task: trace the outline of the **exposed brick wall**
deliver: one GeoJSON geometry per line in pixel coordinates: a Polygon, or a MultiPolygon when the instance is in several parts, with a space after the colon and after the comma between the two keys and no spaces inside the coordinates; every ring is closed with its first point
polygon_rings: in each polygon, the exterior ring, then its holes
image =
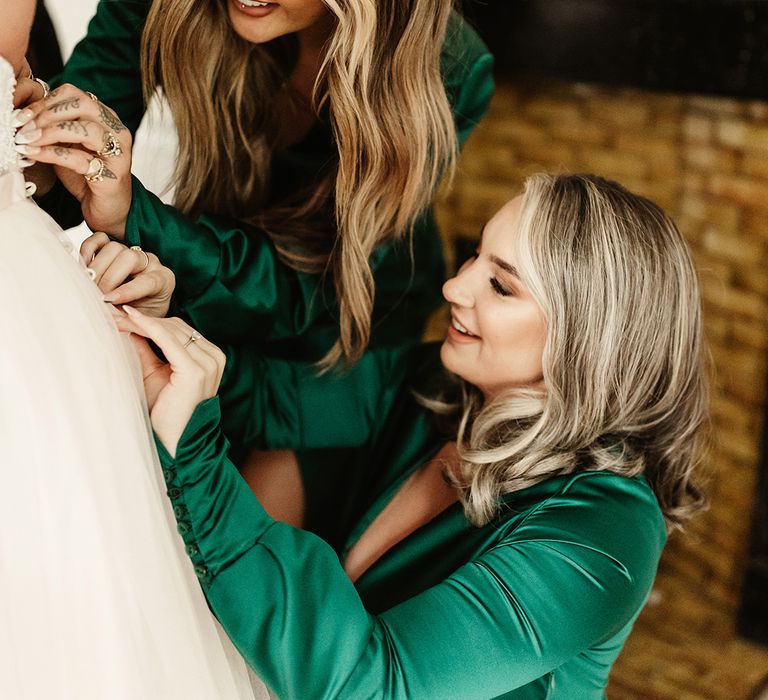
{"type": "Polygon", "coordinates": [[[662,562],[657,597],[677,595],[680,603],[671,607],[685,624],[706,633],[733,623],[747,550],[765,396],[768,325],[768,103],[704,97],[671,95],[585,85],[531,83],[499,86],[489,113],[462,153],[458,177],[437,212],[448,242],[457,235],[474,236],[498,207],[517,193],[525,175],[542,170],[593,172],[620,181],[629,188],[652,199],[673,215],[692,247],[700,274],[706,324],[715,370],[713,400],[714,444],[705,465],[711,474],[711,509],[690,526],[688,536],[673,535],[662,562]]]}

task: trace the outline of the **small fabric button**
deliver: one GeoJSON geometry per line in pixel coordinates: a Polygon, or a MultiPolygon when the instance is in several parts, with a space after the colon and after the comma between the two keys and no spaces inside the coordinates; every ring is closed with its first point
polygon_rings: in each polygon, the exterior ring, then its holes
{"type": "Polygon", "coordinates": [[[195,572],[197,577],[201,580],[205,580],[209,578],[209,569],[204,565],[195,565],[195,572]]]}
{"type": "Polygon", "coordinates": [[[192,544],[191,544],[186,546],[186,552],[188,556],[193,557],[197,556],[201,553],[199,549],[196,545],[192,544]]]}
{"type": "Polygon", "coordinates": [[[177,523],[177,531],[182,535],[186,534],[190,532],[192,528],[190,523],[186,521],[181,521],[177,523]]]}
{"type": "Polygon", "coordinates": [[[176,504],[173,508],[174,515],[178,518],[182,518],[188,515],[188,510],[185,505],[180,504],[176,504]]]}
{"type": "Polygon", "coordinates": [[[163,473],[166,484],[171,483],[175,479],[176,475],[176,470],[169,468],[167,469],[163,469],[163,473]]]}
{"type": "Polygon", "coordinates": [[[179,498],[182,494],[182,490],[180,488],[176,487],[172,487],[167,490],[168,495],[171,499],[175,499],[179,498]]]}

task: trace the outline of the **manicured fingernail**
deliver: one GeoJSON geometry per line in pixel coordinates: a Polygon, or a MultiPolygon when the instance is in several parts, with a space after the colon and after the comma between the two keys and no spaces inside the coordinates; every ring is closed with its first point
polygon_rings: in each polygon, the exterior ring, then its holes
{"type": "Polygon", "coordinates": [[[33,142],[39,139],[42,135],[42,129],[35,129],[25,133],[19,132],[18,131],[15,137],[15,143],[18,145],[28,144],[33,142]]]}
{"type": "Polygon", "coordinates": [[[103,301],[107,303],[113,303],[117,298],[117,296],[110,293],[103,296],[103,301]]]}
{"type": "Polygon", "coordinates": [[[20,158],[17,162],[18,167],[20,168],[24,168],[29,167],[33,165],[35,165],[35,161],[23,158],[20,158]]]}
{"type": "Polygon", "coordinates": [[[25,124],[22,128],[18,130],[17,134],[26,134],[37,129],[36,121],[30,121],[25,124]]]}
{"type": "Polygon", "coordinates": [[[11,125],[13,128],[17,128],[23,126],[33,118],[34,114],[31,110],[27,109],[19,110],[18,109],[13,111],[11,125]]]}
{"type": "Polygon", "coordinates": [[[15,145],[15,150],[19,153],[23,155],[35,155],[41,151],[41,147],[21,144],[19,145],[15,145]]]}
{"type": "Polygon", "coordinates": [[[139,311],[128,305],[123,304],[125,305],[122,305],[122,309],[130,316],[139,316],[141,315],[139,311]]]}

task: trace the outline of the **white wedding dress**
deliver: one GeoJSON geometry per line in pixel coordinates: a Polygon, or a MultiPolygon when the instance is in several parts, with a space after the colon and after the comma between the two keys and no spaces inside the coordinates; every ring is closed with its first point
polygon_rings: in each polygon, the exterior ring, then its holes
{"type": "Polygon", "coordinates": [[[12,109],[13,71],[0,57],[0,698],[11,700],[247,700],[269,697],[265,688],[249,671],[210,613],[176,529],[151,436],[136,363],[129,341],[115,330],[110,311],[59,227],[30,200],[13,146],[12,109]]]}

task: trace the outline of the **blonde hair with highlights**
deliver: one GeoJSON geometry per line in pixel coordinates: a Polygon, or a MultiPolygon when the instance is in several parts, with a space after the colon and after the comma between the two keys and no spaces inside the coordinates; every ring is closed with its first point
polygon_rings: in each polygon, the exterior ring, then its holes
{"type": "Polygon", "coordinates": [[[317,114],[326,104],[339,156],[308,192],[298,193],[293,203],[270,203],[268,191],[273,143],[280,130],[280,114],[270,107],[286,85],[298,51],[295,37],[287,36],[264,45],[251,44],[238,36],[230,26],[225,3],[217,0],[154,0],[142,36],[142,69],[146,99],[162,85],[179,133],[179,155],[175,172],[176,206],[185,212],[223,214],[264,228],[284,261],[296,270],[331,275],[339,303],[339,340],[323,360],[326,368],[343,359],[349,364],[360,357],[369,342],[375,289],[369,259],[376,246],[389,239],[408,235],[429,203],[440,177],[453,173],[457,146],[453,116],[440,73],[440,58],[453,0],[323,0],[335,20],[314,90],[313,104],[317,114]]]}
{"type": "Polygon", "coordinates": [[[486,524],[498,511],[501,497],[554,476],[585,470],[604,470],[627,476],[644,475],[653,489],[669,527],[678,526],[705,502],[694,475],[708,418],[707,377],[698,282],[687,245],[673,222],[658,206],[614,183],[591,175],[535,176],[526,181],[515,250],[520,276],[547,317],[547,337],[543,357],[544,391],[518,388],[485,402],[478,389],[462,381],[463,401],[452,406],[432,401],[432,408],[458,414],[460,466],[450,476],[461,492],[467,516],[476,524],[486,524]]]}

